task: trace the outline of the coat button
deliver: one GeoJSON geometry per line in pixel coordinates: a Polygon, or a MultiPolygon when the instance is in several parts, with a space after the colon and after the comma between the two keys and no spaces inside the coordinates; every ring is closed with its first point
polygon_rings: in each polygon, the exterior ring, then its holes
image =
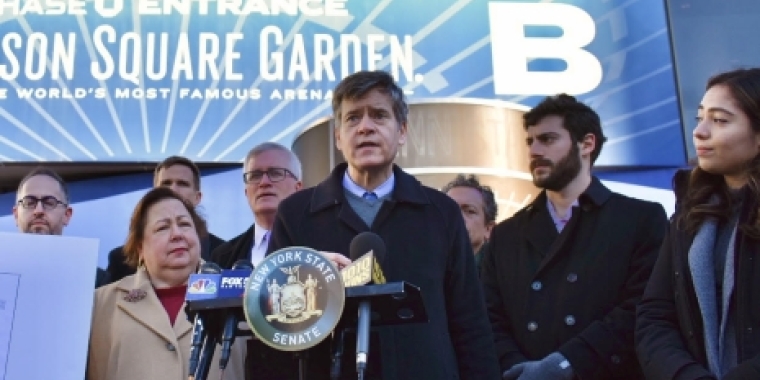
{"type": "Polygon", "coordinates": [[[528,331],[533,332],[537,330],[538,326],[539,325],[535,322],[529,322],[527,326],[528,331]]]}
{"type": "Polygon", "coordinates": [[[573,315],[567,315],[564,320],[566,325],[568,326],[572,326],[575,325],[576,321],[573,315]]]}
{"type": "Polygon", "coordinates": [[[542,283],[539,281],[535,281],[531,284],[531,288],[535,291],[538,291],[542,289],[542,283]]]}
{"type": "Polygon", "coordinates": [[[620,356],[616,355],[612,355],[611,358],[611,362],[616,365],[621,363],[621,359],[620,356]]]}
{"type": "Polygon", "coordinates": [[[571,283],[575,283],[576,282],[578,278],[577,274],[573,273],[571,273],[567,275],[567,281],[571,283]]]}
{"type": "Polygon", "coordinates": [[[171,343],[167,343],[166,346],[167,350],[172,351],[172,352],[176,351],[176,350],[175,346],[171,343]]]}

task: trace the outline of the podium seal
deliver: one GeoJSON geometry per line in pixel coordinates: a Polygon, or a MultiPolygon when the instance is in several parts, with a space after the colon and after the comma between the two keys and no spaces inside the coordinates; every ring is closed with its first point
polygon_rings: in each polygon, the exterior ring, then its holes
{"type": "Polygon", "coordinates": [[[345,290],[341,275],[336,267],[318,251],[303,247],[289,247],[274,252],[266,257],[251,273],[244,295],[244,313],[249,326],[258,339],[275,349],[283,351],[302,351],[317,345],[331,333],[341,318],[345,301],[345,290]]]}

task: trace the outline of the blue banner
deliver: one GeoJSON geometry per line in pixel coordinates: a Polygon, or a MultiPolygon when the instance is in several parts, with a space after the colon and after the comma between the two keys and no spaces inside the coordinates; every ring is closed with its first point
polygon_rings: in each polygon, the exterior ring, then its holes
{"type": "Polygon", "coordinates": [[[532,106],[549,94],[568,92],[576,95],[599,111],[609,140],[596,164],[604,166],[680,166],[685,158],[664,7],[662,0],[583,0],[558,2],[462,0],[415,1],[398,0],[2,0],[0,10],[0,161],[156,161],[177,153],[201,162],[239,162],[253,145],[268,140],[289,144],[301,130],[331,113],[331,90],[341,78],[360,69],[381,69],[391,72],[407,92],[410,103],[431,98],[469,98],[497,100],[532,106]]]}

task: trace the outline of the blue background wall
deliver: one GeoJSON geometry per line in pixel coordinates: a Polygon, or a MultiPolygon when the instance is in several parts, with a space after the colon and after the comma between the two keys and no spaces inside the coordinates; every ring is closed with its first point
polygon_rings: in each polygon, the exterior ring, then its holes
{"type": "MultiPolygon", "coordinates": [[[[76,43],[75,74],[70,78],[53,79],[49,63],[45,64],[46,73],[39,80],[26,77],[24,71],[0,81],[0,95],[4,90],[8,98],[0,100],[0,162],[59,161],[112,161],[155,162],[176,153],[197,161],[239,163],[249,148],[264,141],[276,141],[288,145],[303,128],[330,114],[330,101],[322,99],[293,100],[269,98],[276,91],[301,89],[327,92],[339,81],[323,78],[267,80],[261,76],[261,36],[265,26],[283,31],[284,43],[269,50],[284,53],[286,76],[298,36],[303,37],[309,73],[314,70],[314,35],[322,34],[337,42],[343,34],[360,38],[363,68],[367,68],[368,36],[385,36],[385,43],[378,44],[377,53],[387,58],[391,53],[390,38],[413,39],[413,75],[398,77],[411,102],[434,98],[496,99],[533,107],[543,96],[496,93],[495,86],[494,46],[514,43],[502,35],[494,35],[489,4],[522,3],[569,4],[583,10],[594,23],[594,39],[584,48],[600,62],[603,74],[601,82],[591,91],[577,96],[598,110],[609,140],[596,165],[610,168],[599,173],[619,190],[643,198],[657,199],[670,208],[669,188],[671,172],[687,163],[679,112],[665,8],[662,0],[605,0],[525,1],[451,0],[429,1],[385,0],[347,0],[345,17],[270,15],[213,16],[197,14],[137,15],[131,4],[112,19],[99,16],[88,1],[85,16],[0,15],[0,39],[16,34],[24,47],[13,51],[24,66],[26,44],[34,33],[42,33],[52,42],[54,33],[73,33],[76,43]],[[93,53],[94,31],[103,26],[114,29],[117,40],[132,31],[144,37],[149,33],[168,32],[170,40],[169,56],[172,61],[180,33],[187,33],[191,51],[197,51],[201,33],[211,33],[219,37],[224,52],[228,33],[239,33],[244,37],[234,46],[241,56],[229,69],[241,74],[242,79],[151,79],[141,74],[136,82],[116,74],[99,81],[89,71],[93,61],[103,64],[102,54],[93,53]],[[261,90],[261,99],[243,101],[191,99],[180,96],[182,88],[198,89],[261,90]],[[17,91],[38,88],[94,90],[81,99],[20,99],[17,91]],[[152,89],[168,89],[168,96],[152,99],[116,98],[115,91],[152,89]],[[104,90],[108,97],[94,95],[104,90]]],[[[75,215],[65,234],[101,238],[101,265],[105,265],[105,252],[123,243],[130,214],[137,200],[151,184],[150,173],[71,183],[75,215]]],[[[229,239],[246,229],[252,221],[238,170],[204,172],[202,208],[213,233],[229,239]]],[[[16,231],[10,211],[16,194],[0,194],[0,231],[16,231]]],[[[558,27],[533,25],[525,28],[526,36],[556,38],[563,34],[558,27]]],[[[537,59],[526,62],[530,71],[563,71],[556,59],[537,59]]],[[[119,44],[105,44],[109,54],[117,57],[119,44]]],[[[11,63],[6,51],[0,51],[0,65],[11,63]]],[[[390,59],[381,60],[377,68],[391,70],[390,59]]],[[[340,51],[330,63],[339,72],[340,51]]],[[[45,57],[51,58],[50,46],[45,57]]]]}
{"type": "MultiPolygon", "coordinates": [[[[152,185],[152,175],[148,173],[74,182],[69,184],[72,201],[73,215],[69,226],[65,228],[64,235],[100,238],[100,248],[99,265],[104,268],[107,263],[107,254],[111,249],[123,244],[126,238],[130,217],[134,207],[142,196],[152,185]]],[[[245,197],[241,174],[243,169],[232,169],[223,171],[204,171],[202,178],[202,189],[204,194],[199,210],[208,222],[210,231],[222,238],[227,240],[245,231],[253,222],[253,217],[245,197]]],[[[17,231],[12,213],[12,209],[15,199],[15,193],[0,194],[0,231],[10,232],[17,231]]]]}

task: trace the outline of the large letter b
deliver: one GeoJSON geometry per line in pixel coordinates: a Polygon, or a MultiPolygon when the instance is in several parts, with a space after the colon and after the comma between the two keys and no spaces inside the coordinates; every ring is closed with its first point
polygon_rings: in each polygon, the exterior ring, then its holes
{"type": "Polygon", "coordinates": [[[590,15],[578,7],[566,4],[544,3],[509,3],[489,2],[489,12],[495,93],[499,95],[551,95],[563,92],[574,95],[590,92],[598,86],[602,78],[602,66],[598,59],[583,48],[593,40],[595,35],[595,24],[590,15]],[[565,61],[567,66],[567,70],[556,72],[528,71],[528,60],[539,58],[559,59],[565,61]],[[562,29],[564,35],[554,38],[530,38],[525,36],[526,25],[545,26],[554,26],[562,29]]]}

